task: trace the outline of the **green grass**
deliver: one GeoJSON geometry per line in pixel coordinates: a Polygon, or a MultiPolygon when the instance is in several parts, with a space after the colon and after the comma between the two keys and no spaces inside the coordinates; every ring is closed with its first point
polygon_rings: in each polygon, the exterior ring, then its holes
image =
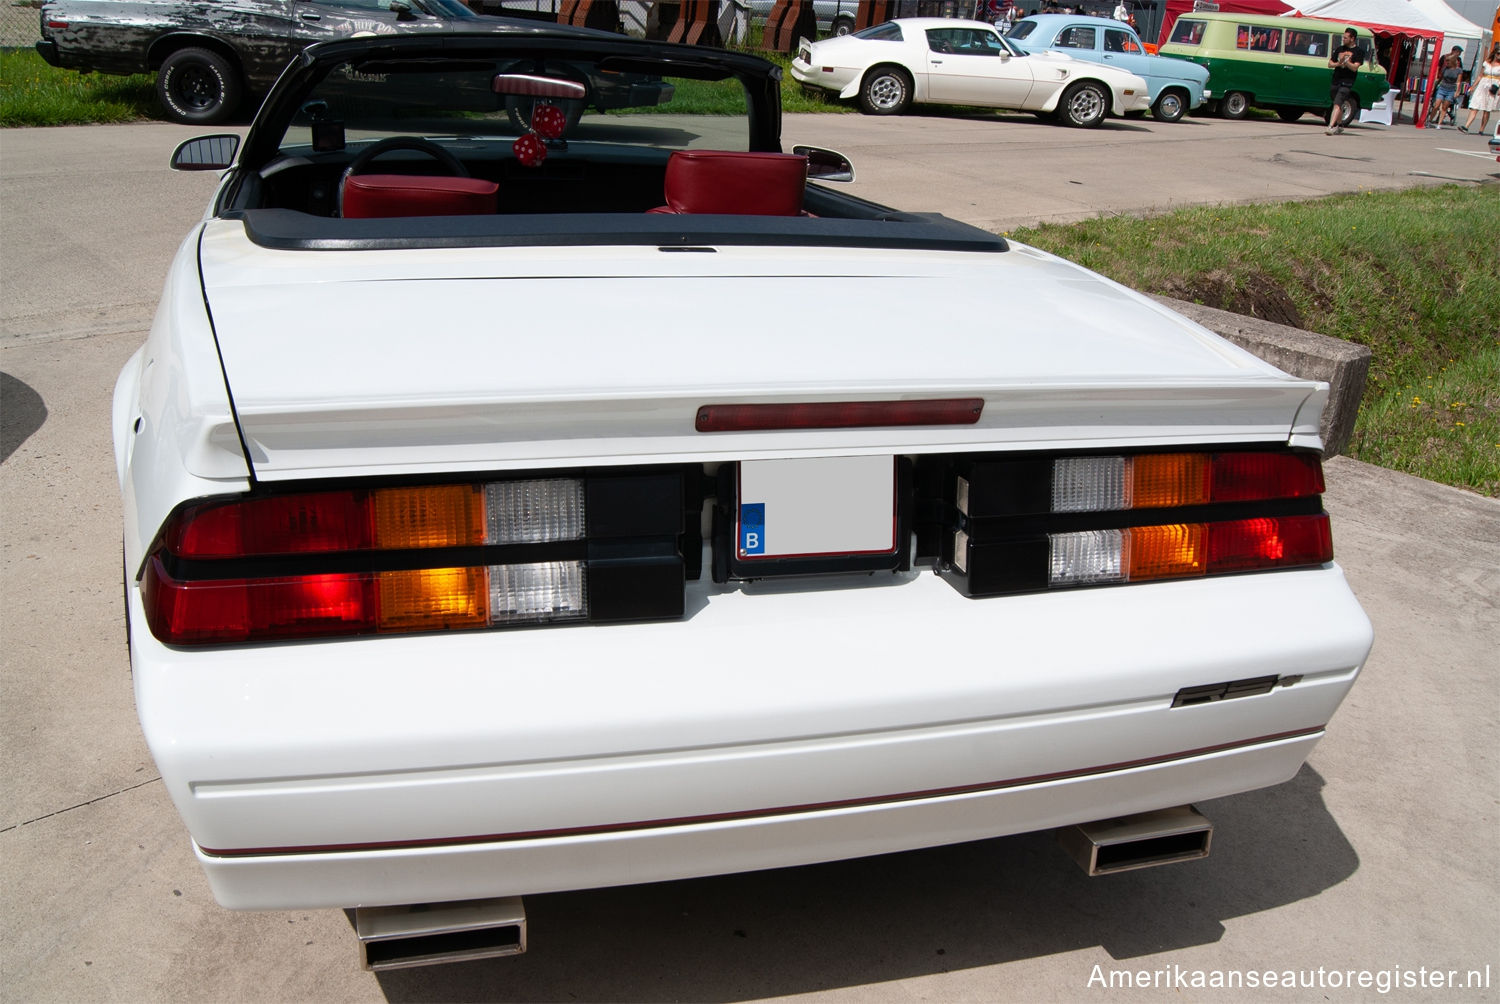
{"type": "Polygon", "coordinates": [[[78,124],[124,122],[145,118],[160,118],[161,114],[155,98],[154,78],[148,74],[125,77],[80,73],[48,66],[34,50],[0,49],[0,127],[73,125],[78,124]]]}
{"type": "Polygon", "coordinates": [[[1103,217],[1070,226],[1049,225],[1008,235],[1069,258],[1132,287],[1286,323],[1363,344],[1373,350],[1370,377],[1348,454],[1359,459],[1493,496],[1500,495],[1500,270],[1495,267],[1496,234],[1500,232],[1500,200],[1493,187],[1447,186],[1265,205],[1191,209],[1146,219],[1103,217]]]}

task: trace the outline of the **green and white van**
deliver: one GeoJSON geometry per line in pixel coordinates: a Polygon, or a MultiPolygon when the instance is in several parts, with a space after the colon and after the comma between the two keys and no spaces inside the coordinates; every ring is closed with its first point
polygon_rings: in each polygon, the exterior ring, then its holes
{"type": "MultiPolygon", "coordinates": [[[[1342,43],[1343,23],[1312,19],[1242,14],[1192,12],[1179,17],[1158,54],[1188,60],[1210,69],[1205,107],[1229,119],[1243,118],[1252,105],[1275,110],[1284,121],[1294,121],[1309,109],[1325,115],[1330,105],[1331,55],[1342,43]]],[[[1373,35],[1365,28],[1354,26],[1364,61],[1351,90],[1352,100],[1341,121],[1347,122],[1385,96],[1388,86],[1385,72],[1376,61],[1373,35]]]]}

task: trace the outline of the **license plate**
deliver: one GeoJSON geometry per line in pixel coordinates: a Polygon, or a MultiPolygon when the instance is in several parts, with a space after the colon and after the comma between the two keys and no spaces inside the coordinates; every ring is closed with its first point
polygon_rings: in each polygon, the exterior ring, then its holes
{"type": "Polygon", "coordinates": [[[896,463],[893,456],[873,456],[747,461],[740,463],[735,543],[736,556],[741,562],[856,555],[891,554],[897,550],[896,463]]]}

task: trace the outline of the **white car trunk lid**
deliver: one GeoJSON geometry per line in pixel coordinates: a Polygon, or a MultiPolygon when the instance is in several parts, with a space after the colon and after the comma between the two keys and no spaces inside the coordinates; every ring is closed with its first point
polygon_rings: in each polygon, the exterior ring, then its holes
{"type": "Polygon", "coordinates": [[[749,457],[1287,440],[1295,425],[1316,434],[1317,415],[1298,414],[1320,385],[1293,379],[1151,301],[1056,258],[1017,245],[1005,253],[742,247],[691,249],[624,246],[377,251],[277,251],[255,246],[238,222],[210,222],[202,246],[204,285],[234,405],[258,478],[702,460],[749,457]],[[984,416],[974,426],[699,434],[693,424],[700,405],[744,402],[877,400],[981,396],[984,416]]]}

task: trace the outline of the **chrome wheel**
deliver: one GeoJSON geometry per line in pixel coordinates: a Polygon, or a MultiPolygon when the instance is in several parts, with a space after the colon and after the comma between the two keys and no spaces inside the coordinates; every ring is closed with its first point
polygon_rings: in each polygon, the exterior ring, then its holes
{"type": "Polygon", "coordinates": [[[1158,120],[1169,123],[1179,121],[1186,112],[1186,105],[1180,94],[1174,91],[1169,91],[1160,95],[1153,109],[1153,116],[1158,120]]]}
{"type": "Polygon", "coordinates": [[[1064,96],[1063,113],[1065,119],[1070,125],[1087,128],[1096,126],[1102,122],[1108,112],[1109,104],[1102,87],[1092,81],[1076,85],[1064,96]]]}
{"type": "Polygon", "coordinates": [[[1250,102],[1247,94],[1240,92],[1231,92],[1224,97],[1220,107],[1220,114],[1226,119],[1239,119],[1244,118],[1248,111],[1250,102]]]}
{"type": "Polygon", "coordinates": [[[905,110],[910,102],[910,79],[903,71],[893,68],[883,68],[872,72],[861,88],[861,105],[867,113],[881,115],[897,114],[905,110]]]}

